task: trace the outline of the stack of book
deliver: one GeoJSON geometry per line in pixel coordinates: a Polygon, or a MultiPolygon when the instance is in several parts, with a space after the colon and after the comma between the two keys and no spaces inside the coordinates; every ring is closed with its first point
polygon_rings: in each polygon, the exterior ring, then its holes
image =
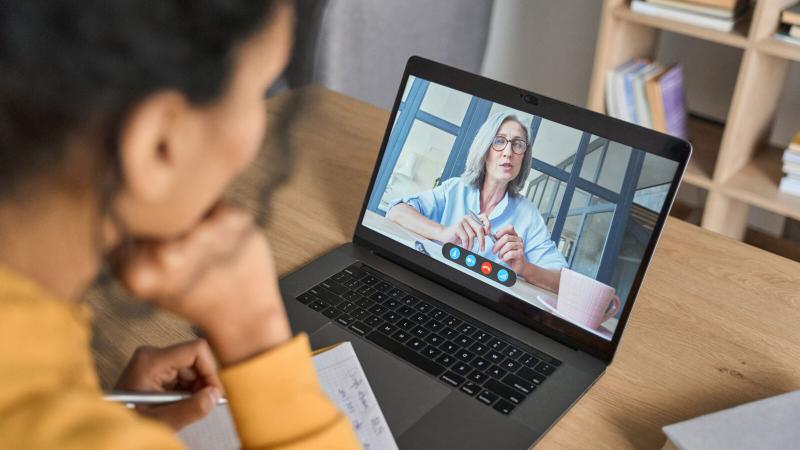
{"type": "Polygon", "coordinates": [[[736,23],[750,11],[750,0],[633,0],[630,7],[634,12],[661,17],[667,19],[683,22],[694,25],[721,31],[731,31],[736,23]]]}
{"type": "Polygon", "coordinates": [[[782,159],[784,176],[780,181],[779,191],[800,196],[800,131],[795,133],[792,141],[785,150],[782,159]]]}
{"type": "Polygon", "coordinates": [[[775,37],[783,41],[800,45],[800,3],[797,3],[792,6],[784,10],[781,15],[781,23],[775,37]]]}
{"type": "Polygon", "coordinates": [[[611,116],[665,133],[685,139],[687,135],[687,114],[683,81],[683,70],[680,64],[666,66],[644,59],[633,59],[607,72],[606,81],[606,103],[607,113],[611,116]]]}

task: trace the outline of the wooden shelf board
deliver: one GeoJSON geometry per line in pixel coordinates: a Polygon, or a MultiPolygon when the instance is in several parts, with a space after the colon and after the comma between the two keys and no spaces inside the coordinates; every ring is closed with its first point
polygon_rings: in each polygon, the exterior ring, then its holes
{"type": "Polygon", "coordinates": [[[798,62],[800,62],[800,44],[793,44],[776,39],[772,37],[769,37],[758,42],[756,48],[760,51],[767,54],[798,62]]]}
{"type": "Polygon", "coordinates": [[[750,24],[750,17],[743,18],[736,24],[731,32],[724,32],[693,25],[678,21],[670,20],[660,17],[633,12],[628,5],[622,5],[615,8],[613,12],[614,16],[620,19],[659,29],[714,42],[738,48],[746,48],[748,43],[747,34],[750,24]]]}
{"type": "Polygon", "coordinates": [[[683,179],[689,184],[707,189],[711,189],[712,183],[712,176],[723,131],[723,126],[706,120],[690,117],[688,121],[688,127],[689,141],[692,143],[693,151],[683,179]]]}
{"type": "Polygon", "coordinates": [[[722,191],[731,197],[749,204],[796,220],[800,220],[800,197],[780,192],[778,188],[780,180],[783,175],[781,157],[784,150],[774,147],[768,147],[761,152],[746,166],[721,186],[722,191]]]}

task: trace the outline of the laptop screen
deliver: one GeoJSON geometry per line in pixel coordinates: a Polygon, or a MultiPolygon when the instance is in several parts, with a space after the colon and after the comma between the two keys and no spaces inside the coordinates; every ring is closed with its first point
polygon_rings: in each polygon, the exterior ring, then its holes
{"type": "Polygon", "coordinates": [[[611,340],[660,215],[668,206],[666,200],[680,163],[614,141],[410,75],[369,198],[362,225],[510,295],[513,299],[558,317],[604,339],[611,340]]]}

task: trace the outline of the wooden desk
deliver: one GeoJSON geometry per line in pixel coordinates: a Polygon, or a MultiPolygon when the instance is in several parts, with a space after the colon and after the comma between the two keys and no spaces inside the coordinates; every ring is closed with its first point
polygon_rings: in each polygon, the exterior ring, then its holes
{"type": "MultiPolygon", "coordinates": [[[[659,448],[664,442],[661,426],[779,393],[800,389],[800,264],[673,219],[669,219],[615,359],[604,377],[543,437],[539,448],[659,448]]],[[[273,199],[271,221],[265,232],[272,243],[279,273],[285,274],[351,238],[388,118],[388,112],[318,87],[306,91],[314,104],[290,132],[299,144],[295,172],[273,199]]],[[[126,299],[117,289],[97,289],[89,294],[97,319],[95,343],[99,375],[106,386],[113,381],[135,347],[142,344],[163,345],[193,336],[187,324],[126,299]]],[[[279,109],[288,97],[278,97],[268,103],[273,110],[279,109]]],[[[263,170],[265,161],[258,161],[255,171],[263,170]]]]}

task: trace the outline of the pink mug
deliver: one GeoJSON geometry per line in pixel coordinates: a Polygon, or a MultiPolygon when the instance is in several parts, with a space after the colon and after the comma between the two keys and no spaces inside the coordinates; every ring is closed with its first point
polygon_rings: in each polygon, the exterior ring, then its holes
{"type": "Polygon", "coordinates": [[[598,329],[602,323],[615,316],[621,307],[621,301],[615,294],[614,288],[570,269],[564,268],[561,272],[557,305],[557,309],[560,314],[571,321],[591,329],[598,329]]]}

